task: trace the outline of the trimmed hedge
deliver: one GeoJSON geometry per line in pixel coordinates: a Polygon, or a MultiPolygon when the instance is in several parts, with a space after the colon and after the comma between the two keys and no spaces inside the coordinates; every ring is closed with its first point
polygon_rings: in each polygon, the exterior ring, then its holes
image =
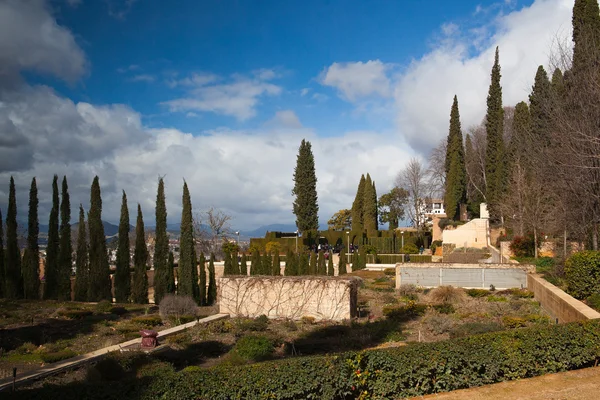
{"type": "Polygon", "coordinates": [[[583,251],[572,255],[565,261],[565,275],[567,283],[567,292],[577,299],[581,300],[586,298],[597,292],[600,285],[600,251],[583,251]]]}
{"type": "Polygon", "coordinates": [[[16,397],[7,393],[7,398],[40,399],[114,399],[128,397],[142,399],[263,399],[267,398],[288,399],[337,399],[410,397],[472,387],[592,366],[600,359],[600,322],[589,321],[577,323],[527,328],[492,333],[433,343],[414,343],[405,347],[352,352],[335,355],[295,358],[237,367],[217,367],[205,370],[191,368],[178,373],[162,371],[149,380],[126,380],[106,385],[75,384],[60,386],[50,386],[17,392],[16,397]]]}

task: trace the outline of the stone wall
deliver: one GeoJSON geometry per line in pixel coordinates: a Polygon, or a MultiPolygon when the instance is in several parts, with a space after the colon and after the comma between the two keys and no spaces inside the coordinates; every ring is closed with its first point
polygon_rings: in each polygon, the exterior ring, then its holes
{"type": "Polygon", "coordinates": [[[563,323],[588,320],[600,318],[600,313],[574,298],[559,288],[550,283],[537,274],[529,274],[527,278],[527,288],[534,293],[535,299],[539,301],[542,307],[555,318],[558,323],[563,323]]]}
{"type": "Polygon", "coordinates": [[[351,318],[355,316],[357,307],[357,295],[360,278],[352,277],[337,278],[331,277],[275,277],[258,276],[254,277],[223,277],[218,280],[218,296],[219,312],[233,316],[256,317],[264,314],[270,318],[280,318],[299,319],[305,316],[313,317],[317,320],[332,320],[337,321],[351,318]]]}

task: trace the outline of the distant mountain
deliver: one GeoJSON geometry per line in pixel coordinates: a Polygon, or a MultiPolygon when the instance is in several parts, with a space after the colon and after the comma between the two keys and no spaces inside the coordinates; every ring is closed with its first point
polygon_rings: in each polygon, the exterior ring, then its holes
{"type": "Polygon", "coordinates": [[[265,236],[266,232],[295,232],[297,228],[295,224],[271,224],[269,225],[265,225],[251,231],[243,231],[239,233],[245,237],[257,238],[261,238],[265,236]]]}

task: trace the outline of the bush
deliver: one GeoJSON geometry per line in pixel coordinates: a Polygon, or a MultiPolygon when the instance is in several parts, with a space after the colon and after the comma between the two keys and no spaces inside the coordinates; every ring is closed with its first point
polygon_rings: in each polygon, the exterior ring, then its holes
{"type": "Polygon", "coordinates": [[[406,244],[400,249],[400,253],[403,254],[417,254],[419,253],[419,249],[416,245],[412,243],[407,243],[409,244],[406,244]]]}
{"type": "Polygon", "coordinates": [[[73,351],[69,349],[64,349],[66,350],[62,350],[54,352],[41,353],[40,356],[41,360],[45,363],[52,363],[64,360],[70,358],[75,357],[77,354],[73,351]]]}
{"type": "Polygon", "coordinates": [[[144,316],[139,316],[131,319],[131,323],[132,322],[141,326],[145,328],[151,328],[157,326],[162,325],[162,319],[160,316],[156,315],[142,315],[144,316]]]}
{"type": "Polygon", "coordinates": [[[419,304],[409,300],[408,305],[397,307],[384,306],[382,312],[383,310],[383,315],[390,319],[400,322],[405,322],[416,318],[424,314],[427,310],[428,306],[424,304],[419,304]]]}
{"type": "Polygon", "coordinates": [[[509,247],[513,253],[515,257],[533,257],[535,254],[535,241],[533,233],[529,233],[524,236],[515,236],[509,247]]]}
{"type": "Polygon", "coordinates": [[[442,246],[443,242],[440,240],[435,240],[437,241],[433,241],[430,247],[432,254],[434,254],[437,248],[438,247],[442,246]]]}
{"type": "Polygon", "coordinates": [[[245,336],[238,340],[232,351],[233,352],[242,358],[249,361],[259,361],[267,359],[273,354],[274,350],[273,343],[268,338],[261,336],[245,336]]]}
{"type": "Polygon", "coordinates": [[[580,300],[587,298],[597,291],[600,286],[600,252],[596,251],[585,251],[574,254],[565,261],[565,276],[567,284],[567,291],[574,297],[580,300]]]}
{"type": "Polygon", "coordinates": [[[245,331],[264,331],[267,329],[269,321],[265,315],[260,316],[253,319],[237,319],[236,322],[237,329],[242,332],[245,331]]]}
{"type": "Polygon", "coordinates": [[[424,322],[427,328],[432,332],[438,335],[450,332],[454,327],[456,323],[452,318],[446,315],[438,313],[433,313],[427,317],[424,322]]]}
{"type": "Polygon", "coordinates": [[[524,298],[529,299],[534,298],[534,294],[533,292],[526,289],[509,289],[509,292],[513,297],[518,298],[524,298]]]}
{"type": "Polygon", "coordinates": [[[96,313],[107,313],[111,310],[113,306],[112,303],[106,300],[102,300],[95,305],[95,309],[96,313]]]}
{"type": "Polygon", "coordinates": [[[160,315],[165,321],[170,319],[178,325],[181,323],[181,317],[187,315],[196,316],[197,304],[191,296],[184,296],[168,294],[160,301],[159,308],[160,315]]]}
{"type": "Polygon", "coordinates": [[[513,316],[504,316],[502,319],[503,324],[508,328],[519,328],[527,326],[527,320],[524,318],[513,316]]]}
{"type": "Polygon", "coordinates": [[[457,327],[450,332],[450,338],[458,338],[481,334],[486,333],[500,331],[504,329],[500,324],[493,322],[469,322],[461,325],[457,327]]]}
{"type": "Polygon", "coordinates": [[[464,292],[462,289],[451,286],[441,286],[432,290],[430,294],[431,298],[436,302],[445,303],[456,303],[461,302],[464,298],[464,292]]]}
{"type": "Polygon", "coordinates": [[[586,299],[586,303],[591,307],[597,310],[600,310],[600,293],[594,293],[586,299]]]}
{"type": "Polygon", "coordinates": [[[487,301],[490,302],[508,302],[508,298],[503,296],[490,295],[487,297],[487,301]]]}
{"type": "Polygon", "coordinates": [[[418,289],[416,285],[412,284],[401,284],[399,289],[397,291],[400,296],[407,297],[413,295],[417,295],[418,293],[418,289]]]}
{"type": "Polygon", "coordinates": [[[484,289],[476,289],[472,288],[474,289],[468,289],[466,290],[466,294],[471,297],[478,298],[485,297],[489,295],[490,293],[488,290],[484,289]]]}
{"type": "Polygon", "coordinates": [[[453,305],[448,303],[444,303],[442,304],[434,305],[433,307],[438,313],[443,314],[452,314],[456,311],[453,305]]]}
{"type": "Polygon", "coordinates": [[[72,309],[59,309],[57,312],[58,315],[69,319],[82,319],[93,314],[93,312],[88,310],[72,309]]]}

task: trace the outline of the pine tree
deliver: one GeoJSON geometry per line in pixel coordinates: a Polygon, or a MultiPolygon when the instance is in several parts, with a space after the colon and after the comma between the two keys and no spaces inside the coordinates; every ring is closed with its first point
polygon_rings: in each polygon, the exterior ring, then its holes
{"type": "Polygon", "coordinates": [[[376,236],[377,234],[378,223],[377,220],[377,196],[375,190],[374,183],[371,179],[370,174],[367,173],[364,186],[363,197],[363,210],[362,215],[364,226],[365,231],[366,229],[368,237],[376,236]]]}
{"type": "Polygon", "coordinates": [[[272,267],[272,275],[275,276],[279,276],[281,275],[280,258],[279,250],[276,250],[274,254],[273,262],[272,267]]]}
{"type": "Polygon", "coordinates": [[[6,277],[5,265],[4,242],[4,234],[2,214],[0,209],[0,298],[4,298],[6,293],[6,277]]]}
{"type": "Polygon", "coordinates": [[[250,275],[260,275],[262,274],[262,270],[260,254],[257,249],[254,249],[254,250],[251,255],[250,275]]]}
{"type": "Polygon", "coordinates": [[[356,234],[360,234],[363,232],[364,228],[363,211],[364,213],[364,195],[366,180],[364,175],[362,175],[358,186],[357,191],[354,202],[353,202],[351,211],[352,217],[352,231],[356,234]]]}
{"type": "Polygon", "coordinates": [[[129,228],[130,222],[126,194],[123,190],[120,220],[118,235],[118,244],[116,258],[116,268],[114,276],[114,285],[115,299],[117,303],[124,303],[128,302],[131,295],[130,257],[130,251],[129,228]]]}
{"type": "Polygon", "coordinates": [[[194,243],[192,209],[191,200],[187,184],[184,182],[182,202],[183,202],[183,207],[181,220],[180,243],[180,256],[179,269],[178,294],[195,297],[196,293],[199,298],[198,283],[193,277],[198,275],[193,273],[196,266],[194,243]]]}
{"type": "Polygon", "coordinates": [[[328,276],[334,276],[334,269],[333,256],[333,252],[331,251],[330,250],[328,258],[327,273],[328,276]]]}
{"type": "Polygon", "coordinates": [[[206,261],[204,254],[201,251],[199,261],[199,282],[200,280],[199,287],[200,299],[199,306],[207,306],[207,274],[205,265],[206,261]]]}
{"type": "Polygon", "coordinates": [[[318,258],[317,275],[326,276],[327,274],[327,269],[326,262],[323,249],[322,251],[321,249],[318,254],[318,258]]]}
{"type": "Polygon", "coordinates": [[[87,244],[86,231],[85,216],[83,207],[80,204],[79,221],[78,225],[77,242],[76,265],[76,279],[75,283],[74,296],[75,301],[85,301],[88,299],[89,279],[88,247],[87,244]]]}
{"type": "Polygon", "coordinates": [[[215,271],[214,262],[215,258],[214,254],[211,254],[208,270],[209,274],[209,277],[207,293],[207,305],[212,305],[216,302],[217,298],[217,289],[216,284],[215,271]]]}
{"type": "Polygon", "coordinates": [[[45,276],[44,295],[44,299],[58,299],[58,285],[59,267],[58,263],[59,241],[59,203],[58,180],[58,176],[54,175],[52,186],[52,207],[49,218],[47,246],[46,251],[45,276]]]}
{"type": "Polygon", "coordinates": [[[347,274],[347,270],[346,266],[347,262],[345,250],[343,247],[339,254],[338,272],[338,276],[347,274]]]}
{"type": "Polygon", "coordinates": [[[174,273],[175,265],[173,252],[169,252],[168,262],[167,269],[167,278],[168,276],[167,283],[167,293],[172,294],[174,294],[176,291],[174,276],[174,273]]]}
{"type": "Polygon", "coordinates": [[[110,273],[104,228],[101,215],[102,211],[102,206],[101,191],[99,183],[99,178],[96,176],[93,181],[91,189],[90,210],[88,216],[89,238],[89,282],[88,301],[99,301],[103,300],[112,301],[110,273]]]}
{"type": "MultiPolygon", "coordinates": [[[[167,214],[165,198],[164,183],[163,178],[159,178],[157,193],[155,215],[156,220],[155,239],[155,244],[153,264],[154,268],[154,282],[155,300],[157,305],[166,293],[175,293],[174,280],[172,281],[168,270],[168,254],[169,252],[167,230],[167,214]]],[[[181,269],[181,260],[180,262],[180,271],[181,269]]]]}
{"type": "MultiPolygon", "coordinates": [[[[148,303],[148,285],[147,272],[148,252],[146,242],[145,231],[141,207],[138,203],[136,226],[136,233],[134,255],[134,269],[133,284],[131,290],[131,297],[134,303],[140,304],[144,304],[148,303]]],[[[127,228],[129,224],[127,221],[127,228]]]]}
{"type": "Polygon", "coordinates": [[[305,233],[310,237],[312,231],[317,231],[319,227],[318,218],[318,212],[317,193],[316,189],[317,179],[315,172],[315,164],[310,142],[303,139],[300,146],[297,158],[297,164],[294,171],[294,187],[291,193],[296,196],[293,205],[293,211],[296,217],[296,224],[300,232],[305,233]]]}
{"type": "Polygon", "coordinates": [[[460,205],[466,203],[466,180],[465,157],[457,97],[455,94],[450,115],[450,125],[447,143],[447,148],[445,164],[446,174],[444,201],[446,215],[451,219],[459,219],[460,215],[460,205]]]}
{"type": "Polygon", "coordinates": [[[266,252],[263,254],[262,263],[262,274],[265,275],[272,275],[272,259],[271,254],[266,252]]]}
{"type": "Polygon", "coordinates": [[[39,230],[38,207],[38,200],[36,178],[34,177],[31,183],[29,198],[28,230],[27,245],[27,257],[23,254],[22,268],[24,287],[24,299],[39,299],[39,249],[38,242],[39,230]]]}
{"type": "Polygon", "coordinates": [[[248,275],[247,266],[247,258],[245,253],[243,253],[241,257],[240,270],[240,275],[244,275],[244,276],[248,275]]]}
{"type": "Polygon", "coordinates": [[[14,179],[11,175],[10,183],[9,196],[6,223],[6,238],[7,242],[6,251],[5,278],[5,297],[9,299],[17,299],[23,297],[23,288],[21,266],[21,258],[18,245],[17,228],[17,208],[14,179]]]}
{"type": "Polygon", "coordinates": [[[294,253],[289,249],[288,250],[286,256],[285,266],[284,273],[285,276],[297,276],[298,274],[296,259],[296,257],[294,253]]]}
{"type": "Polygon", "coordinates": [[[531,132],[533,137],[532,148],[539,149],[549,146],[550,138],[551,114],[550,114],[552,98],[550,81],[544,68],[540,65],[537,70],[533,87],[529,99],[530,104],[529,108],[531,119],[531,132]]]}
{"type": "Polygon", "coordinates": [[[487,99],[486,129],[487,137],[486,159],[485,166],[487,183],[486,192],[486,196],[491,219],[496,221],[500,219],[500,213],[498,209],[498,204],[504,194],[507,175],[505,169],[503,130],[504,111],[502,105],[502,89],[500,84],[501,74],[499,60],[499,51],[496,47],[495,59],[491,74],[491,82],[487,99]]]}
{"type": "Polygon", "coordinates": [[[60,238],[58,254],[58,299],[71,301],[71,285],[72,263],[71,225],[71,211],[70,198],[66,176],[63,176],[60,209],[60,238]]]}
{"type": "Polygon", "coordinates": [[[303,252],[299,255],[298,260],[298,275],[303,276],[309,275],[310,274],[309,269],[309,256],[307,252],[303,252]]]}

